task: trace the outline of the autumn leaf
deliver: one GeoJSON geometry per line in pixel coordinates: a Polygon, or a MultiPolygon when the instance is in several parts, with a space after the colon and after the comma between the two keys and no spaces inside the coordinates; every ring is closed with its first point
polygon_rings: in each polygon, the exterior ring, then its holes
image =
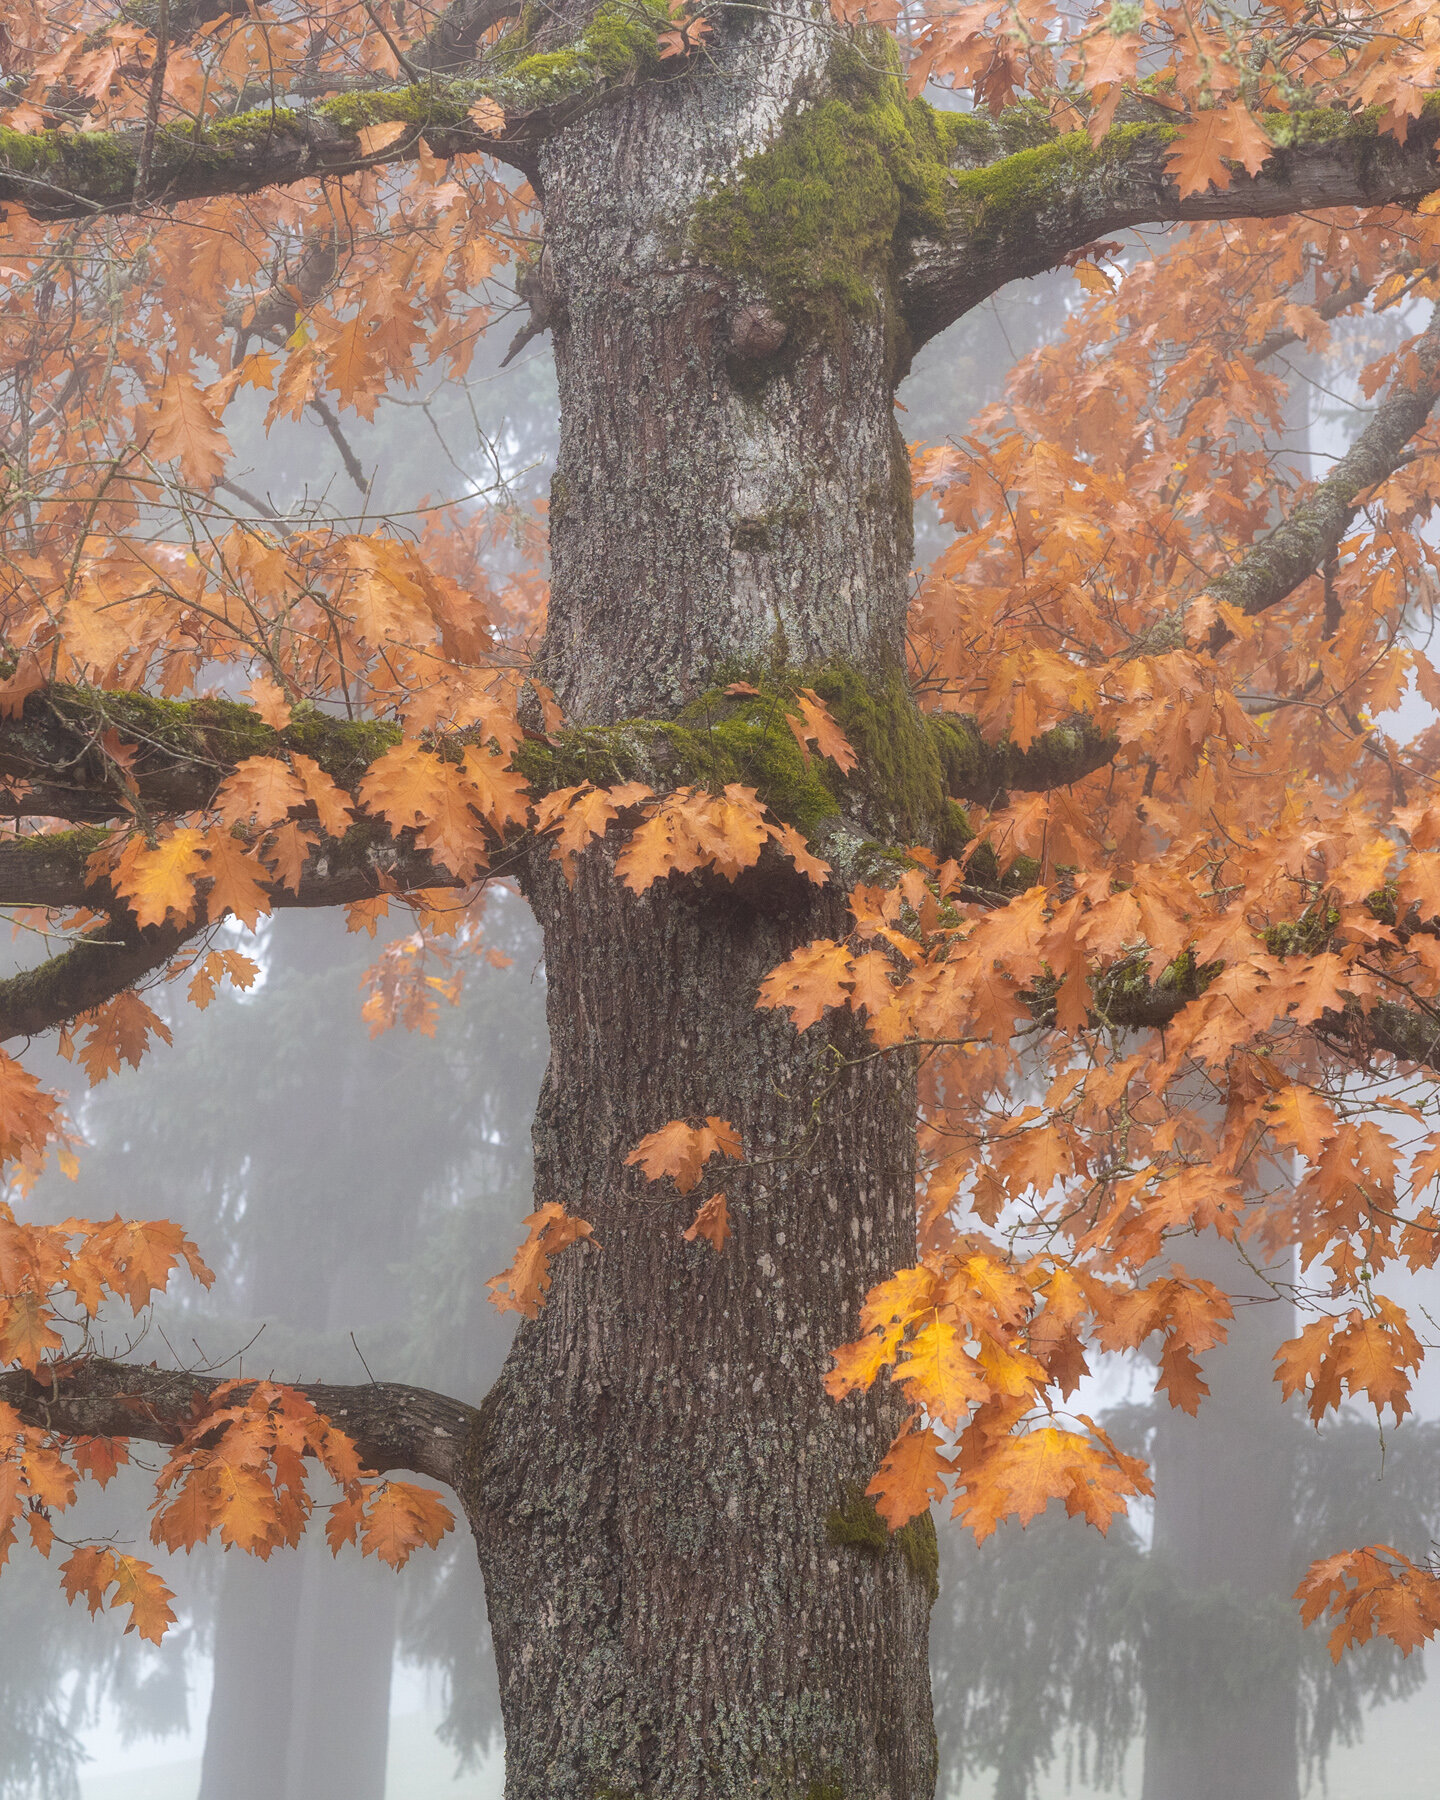
{"type": "Polygon", "coordinates": [[[109,1602],[112,1607],[127,1605],[132,1611],[125,1628],[126,1633],[134,1631],[142,1638],[158,1644],[176,1617],[169,1604],[174,1597],[151,1565],[140,1559],[122,1555],[114,1558],[114,1575],[115,1591],[109,1602]]]}
{"type": "Polygon", "coordinates": [[[117,892],[129,902],[137,923],[141,928],[160,924],[172,913],[183,923],[193,912],[196,879],[203,867],[203,834],[190,827],[180,827],[152,845],[137,848],[112,878],[117,892]]]}
{"type": "Polygon", "coordinates": [[[399,1569],[417,1548],[434,1546],[454,1526],[454,1515],[435,1493],[405,1482],[389,1481],[380,1486],[368,1501],[360,1529],[362,1550],[399,1569]]]}
{"type": "Polygon", "coordinates": [[[731,1236],[725,1193],[717,1192],[701,1204],[691,1224],[682,1234],[685,1241],[692,1243],[701,1238],[710,1243],[717,1253],[723,1252],[731,1236]]]}
{"type": "Polygon", "coordinates": [[[471,120],[480,130],[488,135],[503,133],[505,126],[505,116],[503,108],[494,100],[487,96],[483,96],[470,107],[468,115],[471,120]]]}
{"type": "Polygon", "coordinates": [[[226,825],[265,828],[289,817],[290,808],[301,807],[307,798],[305,784],[298,773],[279,757],[253,756],[240,761],[222,785],[212,805],[226,825]]]}
{"type": "Polygon", "coordinates": [[[186,480],[206,488],[222,475],[231,451],[220,422],[194,382],[187,375],[173,374],[159,391],[149,443],[150,453],[161,462],[176,460],[186,480]]]}
{"type": "Polygon", "coordinates": [[[397,142],[409,128],[403,121],[392,121],[361,128],[356,135],[362,155],[368,157],[376,155],[397,142]]]}
{"type": "Polygon", "coordinates": [[[672,1121],[644,1138],[625,1158],[627,1166],[639,1166],[650,1181],[671,1177],[680,1193],[688,1193],[697,1185],[705,1162],[717,1154],[736,1160],[744,1156],[739,1135],[729,1122],[717,1117],[709,1117],[701,1127],[693,1127],[682,1121],[672,1121]]]}
{"type": "Polygon", "coordinates": [[[931,1499],[944,1499],[951,1465],[942,1452],[941,1441],[930,1427],[917,1427],[913,1420],[907,1420],[887,1452],[877,1472],[865,1490],[875,1501],[877,1512],[893,1533],[912,1519],[928,1511],[931,1499]]]}
{"type": "Polygon", "coordinates": [[[501,1311],[516,1311],[526,1318],[537,1317],[551,1283],[550,1260],[570,1243],[585,1239],[594,1243],[591,1223],[567,1213],[563,1206],[552,1200],[526,1218],[527,1234],[509,1268],[487,1281],[491,1302],[501,1311]]]}

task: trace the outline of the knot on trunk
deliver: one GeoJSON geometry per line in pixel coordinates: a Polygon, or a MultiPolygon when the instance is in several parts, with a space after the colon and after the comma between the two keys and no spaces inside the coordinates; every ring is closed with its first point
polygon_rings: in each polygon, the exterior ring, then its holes
{"type": "Polygon", "coordinates": [[[739,307],[731,318],[729,334],[729,351],[736,357],[749,362],[761,361],[773,356],[782,348],[787,336],[787,326],[768,306],[760,302],[750,302],[739,307]]]}

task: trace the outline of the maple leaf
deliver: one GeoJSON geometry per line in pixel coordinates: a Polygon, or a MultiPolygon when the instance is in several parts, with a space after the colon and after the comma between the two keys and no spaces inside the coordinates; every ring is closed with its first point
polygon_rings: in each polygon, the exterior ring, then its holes
{"type": "Polygon", "coordinates": [[[114,1558],[115,1591],[110,1601],[111,1606],[129,1605],[131,1616],[125,1627],[126,1634],[134,1630],[142,1638],[157,1644],[161,1641],[169,1625],[174,1623],[175,1615],[169,1604],[174,1597],[151,1565],[140,1559],[122,1555],[114,1558]]]}
{"type": "Polygon", "coordinates": [[[843,774],[847,774],[858,765],[855,752],[823,701],[811,688],[801,689],[799,700],[801,720],[787,714],[786,721],[808,760],[808,746],[813,743],[819,753],[831,759],[843,774]]]}
{"type": "Polygon", "coordinates": [[[434,1546],[454,1526],[454,1514],[433,1492],[405,1482],[388,1481],[375,1491],[367,1504],[361,1528],[361,1545],[365,1554],[374,1554],[394,1568],[402,1567],[416,1548],[434,1546]]]}
{"type": "Polygon", "coordinates": [[[906,1389],[907,1398],[943,1424],[954,1429],[976,1404],[989,1397],[992,1385],[979,1364],[966,1352],[964,1331],[935,1314],[907,1342],[905,1360],[897,1365],[893,1378],[906,1389]]]}
{"type": "Polygon", "coordinates": [[[255,677],[247,691],[246,697],[264,722],[277,731],[283,731],[291,721],[292,709],[281,686],[268,674],[261,673],[255,677]]]}
{"type": "Polygon", "coordinates": [[[392,121],[361,128],[357,134],[361,154],[368,157],[377,155],[400,139],[409,128],[403,121],[392,121]]]}
{"type": "Polygon", "coordinates": [[[827,939],[814,941],[798,950],[766,976],[760,987],[757,1007],[787,1008],[797,1029],[803,1030],[816,1023],[828,1008],[846,1003],[853,961],[845,945],[827,939]]]}
{"type": "Polygon", "coordinates": [[[701,1204],[692,1223],[681,1235],[686,1242],[695,1242],[698,1238],[709,1242],[717,1253],[723,1252],[731,1235],[725,1193],[719,1191],[701,1204]]]}
{"type": "Polygon", "coordinates": [[[222,785],[213,803],[225,825],[266,827],[287,818],[292,807],[303,806],[307,797],[305,784],[298,773],[279,757],[253,756],[240,761],[222,785]]]}
{"type": "Polygon", "coordinates": [[[208,487],[222,475],[231,450],[218,418],[195,383],[187,375],[174,374],[164,384],[159,393],[149,443],[150,452],[158,461],[176,460],[186,479],[198,486],[208,487]]]}
{"type": "Polygon", "coordinates": [[[1308,1088],[1288,1086],[1266,1104],[1265,1111],[1272,1119],[1272,1129],[1280,1141],[1293,1145],[1312,1163],[1318,1160],[1325,1143],[1334,1136],[1337,1126],[1333,1110],[1325,1100],[1308,1088]]]}
{"type": "Polygon", "coordinates": [[[888,1450],[865,1492],[875,1500],[876,1511],[893,1533],[914,1517],[927,1512],[932,1499],[944,1499],[951,1465],[944,1455],[939,1437],[928,1427],[917,1427],[913,1420],[907,1420],[888,1450]]]}
{"type": "Polygon", "coordinates": [[[128,990],[106,1004],[84,1015],[76,1022],[86,1027],[86,1037],[77,1054],[92,1084],[96,1084],[118,1070],[123,1061],[137,1068],[152,1035],[168,1044],[173,1041],[170,1029],[136,993],[128,990]]]}
{"type": "Polygon", "coordinates": [[[104,1606],[106,1592],[115,1580],[115,1559],[110,1551],[94,1546],[84,1546],[76,1549],[61,1567],[61,1586],[70,1605],[83,1596],[86,1600],[92,1617],[104,1606]]]}

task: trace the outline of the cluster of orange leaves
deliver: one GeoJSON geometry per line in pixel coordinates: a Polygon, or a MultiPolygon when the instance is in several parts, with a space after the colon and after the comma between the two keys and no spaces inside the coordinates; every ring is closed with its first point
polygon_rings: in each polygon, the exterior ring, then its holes
{"type": "MultiPolygon", "coordinates": [[[[328,1512],[326,1535],[333,1552],[351,1542],[398,1568],[420,1545],[433,1546],[453,1523],[453,1515],[432,1492],[408,1483],[366,1478],[352,1440],[319,1415],[301,1392],[273,1384],[232,1380],[195,1395],[186,1417],[168,1422],[175,1446],[158,1476],[150,1538],[171,1550],[192,1548],[218,1532],[223,1543],[265,1558],[277,1546],[297,1544],[315,1505],[305,1481],[305,1458],[313,1458],[341,1490],[328,1512]]],[[[23,1224],[0,1202],[0,1362],[26,1371],[43,1385],[54,1386],[90,1351],[92,1325],[107,1295],[142,1313],[181,1261],[208,1287],[214,1277],[178,1226],[165,1222],[66,1220],[55,1226],[23,1224]]],[[[92,1614],[104,1606],[131,1608],[126,1629],[157,1642],[173,1619],[172,1594],[150,1563],[102,1544],[68,1541],[54,1522],[75,1503],[81,1477],[105,1485],[130,1457],[124,1434],[84,1437],[24,1424],[13,1406],[0,1400],[0,1566],[6,1561],[23,1524],[33,1548],[48,1559],[57,1540],[72,1551],[61,1567],[62,1585],[70,1602],[85,1596],[92,1614]]],[[[138,1394],[127,1405],[138,1418],[150,1409],[138,1394]]]]}

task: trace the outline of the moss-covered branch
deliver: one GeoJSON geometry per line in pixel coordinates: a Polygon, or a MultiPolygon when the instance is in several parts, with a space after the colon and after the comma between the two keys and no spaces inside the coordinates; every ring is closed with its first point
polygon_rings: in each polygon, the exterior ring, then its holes
{"type": "Polygon", "coordinates": [[[902,305],[913,343],[921,344],[1013,280],[1034,276],[1088,243],[1140,225],[1245,217],[1277,217],[1312,209],[1345,206],[1372,207],[1415,199],[1440,188],[1440,166],[1433,153],[1440,134],[1440,102],[1432,97],[1402,144],[1381,132],[1377,108],[1357,115],[1326,108],[1264,119],[1278,149],[1256,176],[1233,167],[1228,188],[1181,196],[1164,163],[1177,127],[1154,117],[1116,126],[1094,145],[1084,130],[1061,135],[1024,107],[996,122],[968,116],[955,137],[957,168],[952,178],[944,233],[911,243],[909,264],[899,279],[902,305]]]}
{"type": "MultiPolygon", "coordinates": [[[[312,849],[301,872],[298,889],[278,886],[270,895],[273,908],[312,908],[348,904],[389,892],[461,885],[428,855],[395,841],[381,822],[366,819],[357,823],[343,838],[322,837],[312,849]]],[[[102,827],[16,837],[0,837],[0,906],[40,906],[54,909],[109,905],[117,901],[106,883],[87,883],[87,861],[108,835],[102,827]]]]}
{"type": "Polygon", "coordinates": [[[61,954],[0,983],[0,1042],[41,1035],[108,1001],[168,962],[199,927],[166,925],[139,930],[127,916],[118,913],[94,926],[61,954]]]}
{"type": "MultiPolygon", "coordinates": [[[[145,206],[223,194],[244,194],[322,176],[340,176],[378,165],[415,159],[423,142],[438,156],[485,151],[531,174],[537,146],[620,87],[659,68],[657,39],[670,22],[662,0],[628,0],[601,6],[574,43],[515,59],[499,71],[443,80],[438,73],[418,83],[337,94],[309,105],[289,105],[285,94],[238,116],[192,125],[188,120],[166,124],[156,133],[143,198],[145,206]],[[393,123],[406,127],[393,142],[367,154],[359,137],[364,128],[393,123]],[[492,101],[504,114],[503,125],[481,125],[471,114],[481,101],[492,101]]],[[[135,208],[144,129],[141,125],[114,131],[45,130],[29,134],[0,128],[0,202],[14,202],[39,219],[81,218],[135,208]]],[[[435,40],[435,67],[449,66],[475,19],[466,16],[449,39],[435,40]]]]}
{"type": "MultiPolygon", "coordinates": [[[[194,1426],[194,1401],[205,1401],[221,1383],[221,1376],[118,1363],[102,1357],[88,1357],[34,1377],[21,1369],[0,1376],[0,1402],[14,1408],[23,1423],[39,1430],[77,1437],[114,1437],[174,1445],[194,1426]]],[[[311,1383],[294,1384],[320,1412],[354,1439],[365,1467],[380,1472],[395,1469],[413,1471],[460,1490],[473,1434],[483,1426],[481,1410],[428,1390],[391,1383],[372,1382],[356,1387],[311,1383]]]]}
{"type": "MultiPolygon", "coordinates": [[[[1440,309],[1438,305],[1416,346],[1413,381],[1406,370],[1346,454],[1275,529],[1249,548],[1232,567],[1209,579],[1207,593],[1253,618],[1286,600],[1302,584],[1323,569],[1349,531],[1365,497],[1402,466],[1410,440],[1422,429],[1440,398],[1440,309]]],[[[1186,641],[1188,603],[1158,618],[1132,648],[1132,655],[1157,653],[1176,648],[1186,641]]],[[[1234,635],[1221,619],[1212,626],[1207,643],[1212,652],[1222,648],[1234,635]]]]}
{"type": "Polygon", "coordinates": [[[204,808],[234,766],[247,757],[296,750],[312,758],[343,786],[352,787],[377,756],[400,740],[399,728],[374,721],[350,721],[326,715],[312,707],[298,707],[287,729],[276,732],[248,705],[219,699],[169,700],[148,695],[52,684],[28,695],[21,717],[0,720],[0,778],[27,781],[23,812],[81,823],[99,823],[130,813],[135,797],[149,811],[177,813],[204,808]],[[111,730],[134,755],[127,772],[107,754],[100,740],[111,730]]]}
{"type": "MultiPolygon", "coordinates": [[[[1154,974],[1149,952],[1142,946],[1091,975],[1090,1027],[1137,1031],[1165,1030],[1192,1001],[1199,999],[1223,971],[1224,963],[1199,964],[1191,952],[1184,952],[1154,974]]],[[[1387,1001],[1363,1007],[1352,1000],[1342,1009],[1326,1009],[1309,1029],[1333,1050],[1364,1064],[1377,1054],[1440,1072],[1440,1017],[1419,1005],[1387,1001]]],[[[1320,905],[1295,922],[1270,928],[1264,938],[1273,955],[1314,954],[1328,943],[1337,914],[1320,905]]],[[[1055,1025],[1057,986],[1048,980],[1037,984],[1028,997],[1030,1015],[1042,1029],[1055,1025]]],[[[1383,902],[1378,895],[1371,908],[1384,917],[1383,902]]]]}

